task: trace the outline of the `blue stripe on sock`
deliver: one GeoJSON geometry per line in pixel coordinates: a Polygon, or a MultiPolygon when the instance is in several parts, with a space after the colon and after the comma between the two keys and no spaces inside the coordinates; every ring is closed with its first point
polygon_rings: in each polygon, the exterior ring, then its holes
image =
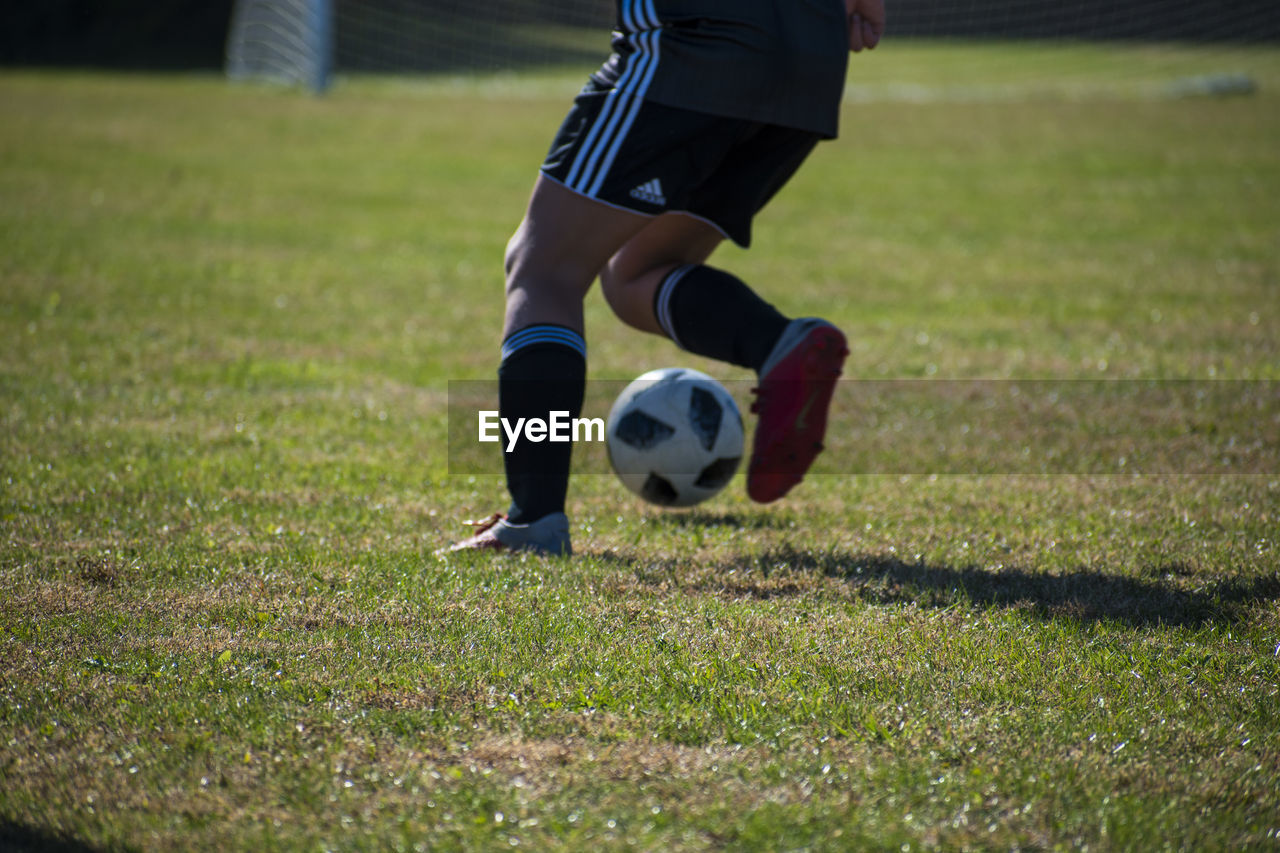
{"type": "Polygon", "coordinates": [[[581,335],[565,327],[553,325],[536,325],[527,327],[512,334],[502,343],[501,358],[505,361],[520,350],[533,345],[550,343],[568,347],[586,359],[586,345],[581,335]]]}

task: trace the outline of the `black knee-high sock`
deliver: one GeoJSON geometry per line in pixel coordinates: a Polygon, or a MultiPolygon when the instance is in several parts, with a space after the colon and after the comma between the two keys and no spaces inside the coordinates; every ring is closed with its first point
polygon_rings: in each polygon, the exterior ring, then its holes
{"type": "MultiPolygon", "coordinates": [[[[499,416],[514,426],[519,418],[550,419],[551,412],[566,411],[571,419],[580,416],[584,398],[586,369],[585,344],[580,335],[564,326],[536,325],[514,332],[503,343],[501,365],[499,369],[499,416]]],[[[548,514],[564,510],[570,472],[571,444],[545,441],[535,443],[521,438],[510,452],[503,435],[504,465],[508,487],[512,500],[508,515],[509,521],[519,524],[533,522],[548,514]]]]}
{"type": "Polygon", "coordinates": [[[673,270],[656,289],[654,300],[654,312],[660,326],[677,345],[693,353],[757,370],[763,365],[790,320],[762,299],[743,282],[731,274],[708,266],[686,265],[673,270]]]}

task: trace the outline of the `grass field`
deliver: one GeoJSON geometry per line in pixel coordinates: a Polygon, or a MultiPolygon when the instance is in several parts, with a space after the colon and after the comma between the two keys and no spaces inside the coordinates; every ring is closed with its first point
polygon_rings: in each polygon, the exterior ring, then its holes
{"type": "MultiPolygon", "coordinates": [[[[692,513],[642,508],[608,475],[577,475],[570,502],[577,558],[437,559],[431,553],[463,532],[457,522],[503,508],[500,478],[449,473],[445,442],[449,379],[490,379],[497,362],[502,250],[579,75],[350,81],[323,99],[207,78],[4,72],[0,91],[0,847],[90,849],[1194,849],[1276,849],[1280,841],[1280,478],[1274,453],[1243,457],[1238,474],[1212,476],[948,475],[902,472],[814,477],[778,506],[751,505],[740,484],[692,513]]],[[[824,313],[849,331],[851,379],[1152,379],[1277,381],[1280,367],[1280,51],[1094,48],[886,45],[858,61],[841,140],[827,144],[757,223],[756,248],[717,255],[791,314],[824,313]],[[1180,77],[1248,72],[1259,91],[1237,98],[1168,98],[1180,77]]],[[[648,368],[682,362],[730,381],[749,377],[616,326],[596,293],[587,307],[592,376],[624,380],[648,368]]]]}

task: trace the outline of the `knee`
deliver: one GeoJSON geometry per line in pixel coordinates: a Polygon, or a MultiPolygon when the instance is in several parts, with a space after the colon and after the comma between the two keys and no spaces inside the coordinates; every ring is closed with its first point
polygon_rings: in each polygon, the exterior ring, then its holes
{"type": "Polygon", "coordinates": [[[558,298],[560,291],[567,289],[557,275],[556,265],[541,258],[536,245],[521,229],[516,232],[508,242],[504,255],[505,294],[508,302],[514,299],[539,301],[558,298]]]}
{"type": "Polygon", "coordinates": [[[671,268],[671,263],[642,268],[627,263],[625,259],[615,258],[605,265],[600,274],[601,290],[610,308],[617,317],[629,326],[644,331],[662,334],[653,313],[653,301],[656,290],[671,268]]]}
{"type": "Polygon", "coordinates": [[[602,293],[607,303],[614,313],[621,315],[624,302],[623,298],[630,278],[623,273],[615,259],[611,259],[600,271],[599,278],[602,293]]]}
{"type": "Polygon", "coordinates": [[[650,268],[640,268],[615,255],[602,269],[599,276],[602,294],[613,313],[624,322],[634,327],[647,330],[650,326],[652,294],[656,282],[664,276],[670,265],[661,265],[650,268]]]}
{"type": "Polygon", "coordinates": [[[519,229],[510,239],[506,246],[504,256],[504,275],[508,295],[517,287],[520,280],[529,277],[524,273],[531,268],[533,260],[528,241],[519,229]]]}
{"type": "Polygon", "coordinates": [[[595,277],[595,271],[586,268],[582,260],[572,253],[535,239],[522,227],[509,240],[504,255],[504,266],[506,293],[509,299],[513,294],[521,293],[538,298],[583,298],[595,277]]]}

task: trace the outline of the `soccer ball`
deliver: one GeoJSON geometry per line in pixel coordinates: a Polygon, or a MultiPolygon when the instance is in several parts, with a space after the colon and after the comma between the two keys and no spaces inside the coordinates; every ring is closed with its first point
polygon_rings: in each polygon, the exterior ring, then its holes
{"type": "Polygon", "coordinates": [[[744,444],[743,424],[738,407],[726,389],[710,376],[688,368],[665,368],[647,372],[630,383],[617,398],[609,414],[606,428],[607,448],[612,467],[626,487],[645,500],[664,507],[688,507],[704,501],[721,491],[730,482],[740,463],[744,444]]]}

